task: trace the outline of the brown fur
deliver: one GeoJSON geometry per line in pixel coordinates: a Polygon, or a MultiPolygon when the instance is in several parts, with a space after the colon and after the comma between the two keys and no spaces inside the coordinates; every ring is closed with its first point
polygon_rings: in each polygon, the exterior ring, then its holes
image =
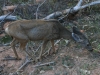
{"type": "Polygon", "coordinates": [[[8,25],[5,29],[6,33],[13,37],[14,38],[11,44],[11,46],[14,51],[16,58],[19,59],[18,55],[15,48],[16,43],[19,42],[20,44],[20,49],[23,49],[24,50],[26,45],[29,40],[32,41],[34,41],[43,40],[44,42],[42,46],[41,51],[39,57],[40,60],[42,55],[44,48],[45,50],[46,44],[49,42],[47,41],[51,41],[52,46],[53,48],[53,52],[55,52],[54,45],[54,40],[60,39],[61,38],[68,39],[72,39],[71,32],[64,27],[56,20],[47,20],[49,21],[45,20],[20,20],[18,21],[12,22],[12,23],[8,25]]]}

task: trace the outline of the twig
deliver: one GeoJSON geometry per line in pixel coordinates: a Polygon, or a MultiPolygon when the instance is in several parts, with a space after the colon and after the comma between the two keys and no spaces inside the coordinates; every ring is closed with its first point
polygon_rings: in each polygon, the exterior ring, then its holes
{"type": "MultiPolygon", "coordinates": [[[[28,45],[26,45],[26,50],[25,51],[28,56],[32,59],[34,60],[33,56],[28,52],[28,45]]],[[[32,53],[34,53],[33,50],[32,53]]]]}
{"type": "Polygon", "coordinates": [[[11,14],[11,15],[14,14],[16,10],[20,4],[17,5],[17,6],[11,14]]]}
{"type": "Polygon", "coordinates": [[[35,65],[34,67],[38,67],[47,65],[54,64],[54,61],[53,61],[51,62],[50,62],[42,64],[35,65]]]}
{"type": "Polygon", "coordinates": [[[16,58],[14,57],[8,56],[4,58],[3,57],[2,61],[12,60],[16,60],[16,58]]]}
{"type": "Polygon", "coordinates": [[[26,58],[26,60],[24,64],[20,66],[16,72],[20,71],[21,69],[25,67],[25,66],[31,62],[32,62],[32,61],[26,58]]]}
{"type": "Polygon", "coordinates": [[[17,6],[12,13],[8,13],[4,18],[4,19],[1,20],[0,24],[3,23],[8,16],[14,14],[16,10],[19,5],[17,5],[17,6]]]}
{"type": "Polygon", "coordinates": [[[68,68],[68,66],[64,64],[62,65],[67,68],[68,68]]]}
{"type": "Polygon", "coordinates": [[[43,43],[43,41],[35,51],[36,53],[38,51],[41,46],[42,46],[43,43]]]}
{"type": "Polygon", "coordinates": [[[74,9],[72,8],[74,7],[70,8],[68,13],[57,20],[59,20],[59,21],[63,20],[68,17],[69,13],[72,13],[70,12],[74,9]]]}
{"type": "Polygon", "coordinates": [[[85,8],[96,4],[100,4],[100,0],[98,0],[87,4],[80,7],[80,9],[84,9],[85,8]]]}
{"type": "Polygon", "coordinates": [[[39,9],[46,1],[47,0],[45,0],[37,7],[36,14],[36,19],[38,19],[38,17],[37,13],[39,9]]]}

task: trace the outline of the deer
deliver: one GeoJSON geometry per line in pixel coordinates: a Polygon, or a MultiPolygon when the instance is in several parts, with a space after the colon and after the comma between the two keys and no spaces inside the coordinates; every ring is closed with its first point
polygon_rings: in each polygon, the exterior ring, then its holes
{"type": "Polygon", "coordinates": [[[54,46],[54,40],[61,39],[61,38],[66,39],[73,40],[84,45],[84,47],[90,51],[94,51],[93,50],[89,41],[83,33],[79,31],[77,27],[73,26],[72,31],[70,31],[62,25],[61,24],[58,20],[53,19],[49,20],[37,19],[39,20],[32,19],[34,20],[19,20],[15,21],[10,24],[6,26],[5,31],[7,34],[13,37],[13,39],[11,43],[11,48],[13,49],[15,56],[15,57],[17,60],[21,58],[19,57],[15,48],[16,45],[19,41],[20,45],[20,50],[25,50],[26,45],[28,42],[29,41],[37,41],[42,40],[43,42],[42,46],[41,47],[40,54],[39,52],[39,57],[37,59],[41,60],[43,52],[49,40],[51,43],[53,52],[56,53],[54,46]]]}

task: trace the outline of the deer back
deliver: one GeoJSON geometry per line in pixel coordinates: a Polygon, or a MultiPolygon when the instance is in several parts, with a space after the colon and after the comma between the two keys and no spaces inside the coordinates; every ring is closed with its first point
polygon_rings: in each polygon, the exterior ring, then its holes
{"type": "Polygon", "coordinates": [[[48,40],[53,39],[57,39],[59,36],[59,27],[60,23],[59,25],[58,21],[54,20],[49,21],[41,20],[19,20],[21,21],[16,21],[10,24],[5,30],[9,35],[19,39],[29,40],[27,39],[34,40],[42,40],[47,39],[48,40]]]}

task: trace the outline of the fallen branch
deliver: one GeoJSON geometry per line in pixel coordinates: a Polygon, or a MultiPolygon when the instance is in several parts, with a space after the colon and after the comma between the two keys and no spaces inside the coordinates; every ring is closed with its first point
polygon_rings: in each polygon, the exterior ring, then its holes
{"type": "Polygon", "coordinates": [[[9,15],[12,13],[8,13],[10,14],[0,16],[0,20],[1,22],[0,23],[5,20],[12,21],[18,20],[17,19],[17,17],[15,16],[9,15]]]}
{"type": "Polygon", "coordinates": [[[85,5],[82,5],[83,0],[79,0],[79,2],[76,4],[76,6],[73,7],[73,8],[66,9],[61,11],[57,11],[57,12],[55,12],[45,17],[45,18],[42,18],[47,20],[47,19],[57,19],[63,15],[65,15],[68,14],[67,19],[73,18],[77,14],[79,10],[86,8],[86,7],[92,6],[92,5],[100,4],[100,0],[98,0],[85,5]],[[82,6],[81,5],[82,5],[82,6]],[[69,13],[69,14],[68,14],[69,13]]]}
{"type": "Polygon", "coordinates": [[[43,43],[43,41],[35,51],[34,49],[34,54],[39,50],[43,43]]]}
{"type": "Polygon", "coordinates": [[[42,64],[35,65],[34,67],[38,67],[47,65],[54,64],[54,60],[53,62],[50,62],[42,64]]]}
{"type": "MultiPolygon", "coordinates": [[[[4,61],[13,60],[17,60],[16,59],[15,57],[7,56],[4,58],[0,60],[4,61]]],[[[21,60],[21,59],[20,58],[20,60],[21,60]]]]}
{"type": "Polygon", "coordinates": [[[8,21],[16,21],[17,20],[17,16],[13,16],[13,15],[18,7],[19,6],[18,4],[12,13],[7,13],[9,14],[0,16],[0,20],[1,22],[0,23],[2,23],[2,22],[7,20],[8,21]]]}
{"type": "Polygon", "coordinates": [[[85,5],[81,6],[80,9],[84,9],[85,8],[93,5],[100,4],[100,0],[96,1],[95,1],[85,5]]]}
{"type": "Polygon", "coordinates": [[[20,66],[16,72],[20,71],[20,70],[30,63],[33,62],[27,58],[26,59],[26,60],[24,64],[20,66]]]}

